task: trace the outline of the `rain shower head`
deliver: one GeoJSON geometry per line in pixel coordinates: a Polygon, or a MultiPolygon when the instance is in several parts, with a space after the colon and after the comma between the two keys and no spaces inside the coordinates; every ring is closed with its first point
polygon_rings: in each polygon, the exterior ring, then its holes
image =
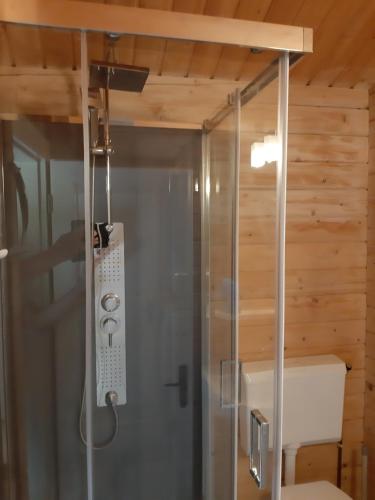
{"type": "Polygon", "coordinates": [[[90,67],[90,87],[99,88],[106,88],[108,83],[108,89],[132,92],[142,92],[147,79],[149,75],[149,68],[98,61],[92,61],[90,67]]]}

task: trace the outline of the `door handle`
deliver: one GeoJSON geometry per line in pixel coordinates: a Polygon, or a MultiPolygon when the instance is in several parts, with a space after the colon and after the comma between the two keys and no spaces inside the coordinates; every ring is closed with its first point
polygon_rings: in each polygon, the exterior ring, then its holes
{"type": "Polygon", "coordinates": [[[174,387],[179,389],[179,404],[181,408],[185,408],[188,404],[188,369],[187,365],[180,365],[178,369],[178,381],[164,384],[165,387],[174,387]]]}
{"type": "Polygon", "coordinates": [[[250,453],[250,474],[254,479],[259,489],[263,489],[266,488],[267,482],[267,468],[269,444],[269,424],[267,420],[260,411],[255,409],[250,412],[250,434],[251,438],[250,453]]]}

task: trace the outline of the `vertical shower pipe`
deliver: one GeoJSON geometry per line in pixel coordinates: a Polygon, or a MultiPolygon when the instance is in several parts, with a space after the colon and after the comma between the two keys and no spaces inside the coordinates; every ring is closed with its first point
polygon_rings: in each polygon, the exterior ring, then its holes
{"type": "Polygon", "coordinates": [[[288,119],[289,77],[289,52],[284,52],[279,59],[278,119],[278,137],[281,148],[281,153],[277,162],[276,211],[276,298],[275,302],[276,322],[276,333],[275,337],[276,347],[276,363],[274,375],[274,432],[273,439],[274,461],[272,492],[272,500],[281,500],[282,448],[283,400],[284,346],[285,322],[285,261],[286,207],[287,172],[288,119]]]}
{"type": "Polygon", "coordinates": [[[88,73],[87,46],[87,39],[86,32],[81,31],[81,81],[82,103],[83,136],[84,156],[84,206],[85,228],[85,370],[86,398],[86,439],[87,443],[86,450],[87,490],[87,500],[94,500],[93,475],[93,442],[92,419],[92,272],[93,268],[92,257],[92,239],[91,216],[90,175],[89,123],[88,104],[88,90],[89,86],[88,73]]]}
{"type": "Polygon", "coordinates": [[[109,232],[112,231],[111,201],[111,166],[110,159],[111,149],[111,145],[109,129],[109,90],[110,70],[111,69],[107,68],[106,86],[104,90],[104,100],[105,104],[104,109],[104,142],[105,146],[106,166],[106,185],[107,207],[107,229],[109,232]]]}

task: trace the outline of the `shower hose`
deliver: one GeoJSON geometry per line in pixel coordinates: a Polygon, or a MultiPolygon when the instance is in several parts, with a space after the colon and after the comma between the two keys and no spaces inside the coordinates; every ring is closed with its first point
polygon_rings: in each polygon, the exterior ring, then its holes
{"type": "MultiPolygon", "coordinates": [[[[119,427],[119,421],[117,409],[116,407],[117,397],[113,398],[112,395],[114,393],[108,393],[106,397],[106,401],[108,406],[112,409],[114,417],[115,423],[114,429],[112,434],[110,438],[106,441],[100,444],[93,444],[92,448],[95,450],[101,450],[111,445],[117,436],[119,427]]],[[[80,437],[83,444],[87,447],[87,440],[85,436],[84,427],[84,419],[83,419],[85,407],[86,383],[86,379],[84,385],[82,394],[81,409],[80,408],[79,427],[80,437]]]]}

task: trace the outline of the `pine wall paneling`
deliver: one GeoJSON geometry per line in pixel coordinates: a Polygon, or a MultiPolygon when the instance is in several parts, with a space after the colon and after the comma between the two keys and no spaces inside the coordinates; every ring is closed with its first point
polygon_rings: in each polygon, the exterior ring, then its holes
{"type": "MultiPolygon", "coordinates": [[[[368,136],[368,99],[359,100],[357,91],[347,91],[344,99],[333,89],[310,87],[292,87],[291,92],[288,162],[286,288],[286,332],[285,353],[286,357],[325,354],[335,354],[353,367],[347,376],[344,414],[343,443],[342,488],[356,500],[360,500],[361,468],[361,452],[363,432],[365,373],[366,275],[368,136]]],[[[240,358],[244,361],[273,358],[274,345],[274,211],[275,189],[274,169],[269,167],[256,171],[249,168],[249,144],[256,137],[261,138],[272,131],[275,121],[275,103],[265,95],[247,114],[244,109],[241,140],[242,148],[240,188],[240,358]]],[[[337,474],[337,447],[333,444],[301,448],[297,460],[297,483],[325,479],[335,483],[337,474]]],[[[239,469],[239,500],[249,498],[249,492],[253,487],[248,476],[248,461],[240,452],[239,469]]]]}

